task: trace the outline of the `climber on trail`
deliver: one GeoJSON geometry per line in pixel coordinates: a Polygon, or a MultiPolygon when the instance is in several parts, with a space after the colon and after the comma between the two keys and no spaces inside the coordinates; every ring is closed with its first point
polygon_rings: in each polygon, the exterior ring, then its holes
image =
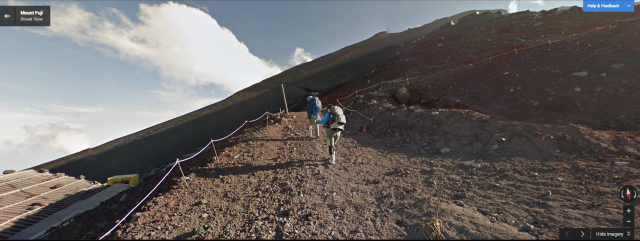
{"type": "Polygon", "coordinates": [[[346,124],[346,118],[343,113],[342,109],[340,107],[329,104],[327,107],[327,112],[322,120],[318,121],[316,119],[316,124],[324,124],[327,129],[326,133],[327,143],[329,150],[330,157],[329,164],[335,164],[336,156],[336,144],[339,139],[341,131],[345,130],[344,129],[344,124],[346,124]]]}
{"type": "Polygon", "coordinates": [[[313,133],[309,133],[311,137],[315,136],[315,138],[319,138],[319,125],[318,125],[314,122],[319,119],[319,113],[322,107],[321,100],[317,97],[309,96],[306,98],[308,103],[307,108],[307,114],[309,121],[310,132],[312,132],[311,128],[312,130],[313,128],[313,133]]]}

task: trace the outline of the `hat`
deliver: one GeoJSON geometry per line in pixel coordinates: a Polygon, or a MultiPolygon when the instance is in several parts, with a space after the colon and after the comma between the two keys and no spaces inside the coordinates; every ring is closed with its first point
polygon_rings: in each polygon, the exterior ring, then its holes
{"type": "Polygon", "coordinates": [[[314,97],[311,96],[307,96],[306,100],[309,101],[314,97]]]}

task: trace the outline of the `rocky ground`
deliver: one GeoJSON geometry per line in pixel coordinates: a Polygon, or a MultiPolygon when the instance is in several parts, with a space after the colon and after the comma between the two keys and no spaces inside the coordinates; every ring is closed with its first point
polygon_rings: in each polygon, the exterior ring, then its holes
{"type": "MultiPolygon", "coordinates": [[[[212,160],[213,153],[207,151],[199,158],[184,165],[187,186],[176,169],[171,179],[163,184],[157,193],[108,238],[115,239],[252,239],[422,239],[421,227],[435,218],[438,184],[444,184],[439,216],[443,223],[443,234],[448,239],[556,239],[559,227],[621,227],[621,202],[616,196],[619,187],[639,178],[638,157],[640,138],[637,132],[599,131],[576,125],[541,125],[505,121],[467,110],[406,108],[396,103],[390,93],[374,92],[357,99],[363,114],[374,118],[372,122],[350,112],[347,128],[339,142],[337,165],[326,165],[328,153],[324,139],[309,139],[305,113],[296,113],[297,118],[286,122],[277,120],[267,127],[264,121],[255,124],[218,150],[219,159],[212,160]]],[[[57,239],[96,238],[107,230],[156,183],[151,179],[127,192],[127,197],[116,196],[96,209],[82,215],[46,237],[57,239]]]]}
{"type": "MultiPolygon", "coordinates": [[[[423,77],[453,66],[469,63],[516,48],[562,38],[564,34],[581,32],[610,24],[613,20],[638,18],[640,11],[627,14],[584,13],[574,8],[566,11],[524,12],[503,16],[487,14],[470,17],[453,26],[447,26],[420,40],[403,46],[404,50],[373,71],[356,76],[346,84],[322,96],[325,105],[358,89],[383,81],[415,76],[419,80],[406,83],[411,99],[403,105],[393,96],[398,86],[388,86],[372,92],[361,93],[341,103],[374,120],[369,120],[353,112],[347,112],[348,124],[338,144],[336,165],[327,165],[328,152],[324,138],[312,139],[308,137],[306,114],[298,111],[295,119],[275,119],[267,128],[266,121],[255,122],[230,140],[216,144],[218,159],[211,149],[183,165],[187,180],[176,170],[140,208],[107,238],[117,239],[423,239],[422,226],[436,218],[438,187],[443,189],[438,215],[443,223],[443,235],[448,239],[558,239],[558,228],[622,227],[622,203],[616,195],[623,185],[635,185],[640,175],[640,98],[639,59],[634,57],[639,50],[639,22],[625,22],[582,38],[502,56],[499,60],[472,66],[437,78],[423,77]]],[[[151,190],[164,172],[147,177],[139,186],[109,200],[98,207],[51,231],[45,238],[52,239],[97,238],[108,230],[151,190]]]]}

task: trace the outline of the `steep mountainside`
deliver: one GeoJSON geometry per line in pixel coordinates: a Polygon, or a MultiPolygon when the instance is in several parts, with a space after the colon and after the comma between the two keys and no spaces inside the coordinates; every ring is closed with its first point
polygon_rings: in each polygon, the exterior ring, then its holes
{"type": "Polygon", "coordinates": [[[324,92],[358,74],[370,71],[381,61],[396,53],[400,47],[400,43],[422,36],[444,24],[475,12],[475,10],[461,13],[448,18],[440,19],[421,27],[394,34],[380,33],[371,38],[311,61],[292,68],[240,91],[222,101],[149,128],[114,140],[98,146],[33,167],[34,168],[47,168],[54,172],[63,172],[74,176],[85,175],[87,179],[105,182],[109,176],[132,173],[144,173],[159,165],[163,165],[185,154],[194,152],[195,148],[210,140],[225,136],[245,120],[255,118],[266,111],[275,112],[280,108],[284,109],[281,84],[284,84],[287,95],[287,103],[292,106],[301,101],[303,97],[313,92],[324,92]]]}
{"type": "MultiPolygon", "coordinates": [[[[347,124],[337,147],[336,165],[327,165],[326,139],[309,139],[305,112],[298,112],[295,119],[271,118],[268,127],[266,120],[253,123],[230,139],[216,143],[218,159],[211,149],[182,164],[185,179],[179,171],[159,170],[140,185],[127,191],[127,197],[114,197],[96,208],[71,220],[68,225],[50,230],[48,239],[99,238],[139,203],[140,207],[107,237],[118,239],[424,239],[423,226],[437,218],[441,220],[443,238],[451,239],[558,239],[558,228],[565,227],[610,228],[622,226],[621,205],[617,193],[623,185],[631,185],[640,178],[640,51],[640,7],[633,13],[583,13],[581,9],[574,7],[563,11],[523,12],[507,15],[488,13],[469,15],[453,25],[449,24],[392,48],[393,52],[368,71],[355,74],[347,82],[339,83],[322,95],[324,105],[340,99],[347,112],[347,124]],[[411,93],[410,101],[402,105],[395,94],[401,85],[411,93]],[[141,199],[154,188],[165,173],[169,176],[144,203],[141,199]]],[[[195,128],[179,135],[195,135],[195,128]]],[[[190,148],[206,144],[207,139],[190,148]]]]}

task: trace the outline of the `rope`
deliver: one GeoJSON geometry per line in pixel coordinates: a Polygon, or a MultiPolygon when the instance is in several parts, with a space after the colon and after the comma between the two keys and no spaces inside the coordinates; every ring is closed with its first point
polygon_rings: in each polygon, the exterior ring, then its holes
{"type": "Polygon", "coordinates": [[[266,111],[263,115],[256,119],[250,121],[246,121],[238,128],[230,134],[221,139],[212,140],[203,148],[197,153],[188,158],[181,160],[178,159],[159,182],[156,185],[144,198],[121,219],[119,220],[117,224],[99,238],[101,240],[111,233],[114,230],[125,220],[130,216],[132,212],[138,208],[159,186],[179,163],[187,161],[198,155],[204,151],[207,147],[215,142],[221,141],[228,138],[234,134],[243,127],[249,122],[253,122],[257,121],[263,117],[267,114],[272,115],[278,115],[283,112],[280,112],[275,114],[267,112],[266,111]]]}
{"type": "Polygon", "coordinates": [[[369,118],[366,116],[357,111],[353,110],[350,109],[344,106],[337,100],[337,102],[341,107],[342,105],[343,109],[347,109],[346,110],[355,112],[359,114],[365,118],[371,121],[374,119],[370,118],[369,118]]]}
{"type": "MultiPolygon", "coordinates": [[[[148,194],[132,209],[113,227],[99,238],[101,240],[111,233],[114,230],[125,220],[130,216],[132,212],[140,206],[159,186],[168,176],[178,163],[187,161],[198,155],[214,142],[221,141],[230,137],[243,127],[249,122],[254,122],[262,118],[267,114],[272,115],[279,115],[283,113],[281,111],[276,114],[266,112],[258,118],[250,121],[245,121],[243,124],[230,134],[220,139],[212,140],[203,148],[197,153],[190,157],[183,160],[178,159],[164,176],[148,194]]],[[[497,57],[519,50],[522,50],[549,44],[552,42],[559,42],[567,39],[586,34],[590,32],[605,28],[603,27],[598,27],[580,34],[574,34],[566,38],[536,45],[512,50],[499,55],[493,56],[482,60],[472,64],[471,65],[475,65],[491,59],[497,57]]],[[[441,223],[439,219],[437,219],[427,224],[435,231],[428,237],[438,239],[444,239],[440,231],[440,227],[441,223]]],[[[355,91],[346,97],[339,98],[336,100],[339,105],[348,110],[359,114],[367,119],[373,120],[354,110],[349,109],[343,106],[339,101],[341,99],[345,99],[353,95],[358,91],[363,91],[377,86],[379,84],[376,84],[369,87],[355,91]]],[[[447,72],[451,72],[462,67],[470,65],[461,65],[435,74],[429,75],[416,82],[423,81],[430,77],[438,75],[447,72]]],[[[624,22],[638,20],[639,18],[623,20],[616,20],[607,26],[609,27],[618,22],[624,22]]],[[[400,80],[392,81],[384,81],[387,83],[394,83],[407,81],[405,78],[400,80]]],[[[33,210],[28,213],[38,210],[40,208],[33,210]]],[[[412,78],[421,78],[419,76],[412,78]]]]}

